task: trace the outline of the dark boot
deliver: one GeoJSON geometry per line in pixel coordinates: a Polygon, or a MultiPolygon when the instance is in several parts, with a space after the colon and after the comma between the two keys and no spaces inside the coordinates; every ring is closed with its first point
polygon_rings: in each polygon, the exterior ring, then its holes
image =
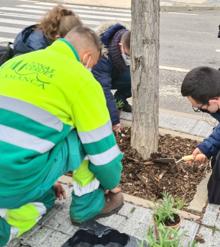
{"type": "Polygon", "coordinates": [[[105,206],[101,212],[101,213],[97,215],[97,218],[110,216],[111,215],[117,213],[122,207],[124,203],[124,200],[122,192],[116,193],[109,192],[106,196],[106,201],[105,206]]]}

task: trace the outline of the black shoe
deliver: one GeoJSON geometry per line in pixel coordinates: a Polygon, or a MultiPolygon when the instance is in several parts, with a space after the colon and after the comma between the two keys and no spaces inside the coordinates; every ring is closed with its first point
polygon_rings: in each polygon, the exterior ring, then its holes
{"type": "Polygon", "coordinates": [[[124,104],[121,110],[125,112],[132,112],[132,106],[128,103],[124,103],[124,104]]]}

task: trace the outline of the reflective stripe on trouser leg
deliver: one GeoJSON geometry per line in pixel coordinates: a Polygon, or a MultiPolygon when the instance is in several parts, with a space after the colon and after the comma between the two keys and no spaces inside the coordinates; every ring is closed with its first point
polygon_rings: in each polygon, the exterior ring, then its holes
{"type": "Polygon", "coordinates": [[[89,161],[89,160],[84,159],[79,168],[74,171],[73,176],[73,187],[74,195],[78,196],[79,197],[94,191],[99,188],[100,184],[100,183],[95,177],[93,173],[88,169],[89,161]]]}
{"type": "Polygon", "coordinates": [[[19,208],[15,209],[1,209],[1,211],[5,210],[5,213],[4,218],[0,218],[0,230],[3,231],[3,236],[0,235],[0,244],[3,243],[2,247],[3,246],[12,239],[21,235],[32,228],[41,218],[46,212],[46,209],[43,203],[36,202],[34,203],[29,203],[19,208]]]}
{"type": "Polygon", "coordinates": [[[32,228],[42,217],[46,212],[46,208],[43,203],[37,202],[32,202],[34,203],[29,203],[17,209],[11,209],[7,210],[6,217],[5,219],[9,225],[19,230],[17,234],[16,237],[18,237],[24,233],[32,228]]]}
{"type": "Polygon", "coordinates": [[[99,214],[103,208],[105,204],[105,200],[104,193],[103,189],[99,188],[101,183],[96,179],[94,175],[88,168],[89,160],[84,160],[78,169],[74,171],[73,178],[73,185],[72,202],[70,208],[70,216],[73,221],[81,223],[82,222],[92,218],[99,214]]]}
{"type": "Polygon", "coordinates": [[[73,221],[81,223],[82,222],[93,218],[101,212],[104,207],[105,203],[105,198],[103,189],[99,188],[94,191],[84,195],[80,196],[76,196],[73,191],[72,196],[72,202],[70,208],[70,216],[73,221]]]}
{"type": "Polygon", "coordinates": [[[0,209],[0,247],[3,246],[9,241],[16,237],[18,237],[25,232],[29,230],[34,226],[36,225],[36,224],[46,212],[48,208],[49,209],[53,206],[56,198],[55,193],[53,187],[35,202],[30,203],[26,204],[19,208],[15,209],[0,209]],[[1,232],[3,232],[3,235],[1,235],[1,232]]]}

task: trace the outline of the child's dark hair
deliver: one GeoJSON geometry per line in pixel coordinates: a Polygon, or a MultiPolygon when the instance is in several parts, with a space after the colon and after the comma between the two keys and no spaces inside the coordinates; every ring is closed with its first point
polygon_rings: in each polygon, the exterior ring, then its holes
{"type": "Polygon", "coordinates": [[[207,104],[210,99],[216,97],[220,97],[220,71],[216,69],[208,67],[197,67],[187,73],[182,83],[181,90],[181,94],[184,96],[190,96],[195,100],[200,103],[205,104],[207,104]]]}

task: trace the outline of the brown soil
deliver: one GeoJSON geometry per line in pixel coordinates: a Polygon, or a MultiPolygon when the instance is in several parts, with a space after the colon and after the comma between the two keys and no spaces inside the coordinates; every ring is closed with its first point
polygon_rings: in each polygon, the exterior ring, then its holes
{"type": "Polygon", "coordinates": [[[208,164],[195,164],[189,165],[184,163],[180,163],[177,165],[174,163],[164,164],[156,163],[152,160],[159,157],[180,159],[182,156],[191,154],[198,143],[194,140],[178,137],[173,137],[170,135],[159,136],[159,144],[158,153],[152,154],[152,158],[144,161],[136,151],[130,147],[130,129],[125,129],[117,139],[121,150],[124,154],[123,164],[124,168],[122,176],[121,184],[123,192],[149,200],[155,200],[159,199],[164,191],[168,192],[174,196],[182,198],[188,203],[193,199],[197,186],[204,177],[210,170],[208,164]]]}
{"type": "MultiPolygon", "coordinates": [[[[172,227],[178,225],[180,222],[180,216],[178,214],[174,214],[173,216],[173,220],[172,220],[168,218],[164,221],[162,222],[160,222],[166,226],[170,227],[170,226],[172,227]]],[[[156,225],[158,223],[156,223],[157,221],[157,217],[158,216],[154,215],[154,221],[156,225]]]]}
{"type": "Polygon", "coordinates": [[[174,216],[174,220],[173,221],[169,219],[164,222],[165,225],[168,226],[174,226],[180,223],[180,216],[176,214],[174,216]]]}
{"type": "Polygon", "coordinates": [[[195,237],[195,241],[198,243],[205,243],[204,236],[203,238],[202,234],[197,234],[195,237]]]}

